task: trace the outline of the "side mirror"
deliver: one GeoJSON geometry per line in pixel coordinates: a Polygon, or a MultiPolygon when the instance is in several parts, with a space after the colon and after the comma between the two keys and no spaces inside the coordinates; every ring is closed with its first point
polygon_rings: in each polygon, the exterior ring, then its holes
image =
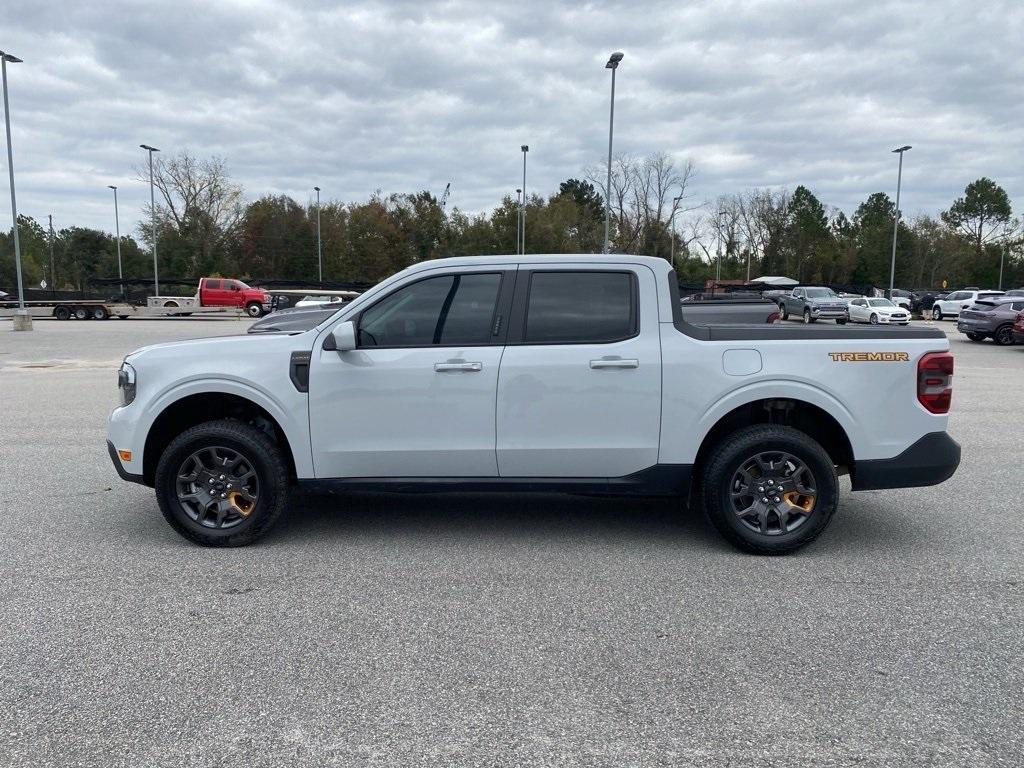
{"type": "Polygon", "coordinates": [[[354,322],[350,321],[346,321],[337,325],[325,341],[324,349],[333,349],[340,352],[350,351],[356,349],[357,345],[356,340],[356,335],[354,322]]]}

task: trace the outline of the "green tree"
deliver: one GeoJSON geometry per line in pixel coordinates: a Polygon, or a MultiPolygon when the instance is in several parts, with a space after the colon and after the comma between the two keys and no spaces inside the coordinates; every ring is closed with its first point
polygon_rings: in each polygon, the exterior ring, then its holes
{"type": "Polygon", "coordinates": [[[963,234],[972,244],[976,254],[981,257],[985,245],[1009,236],[1015,228],[1012,218],[1012,208],[1006,191],[989,178],[983,177],[967,185],[964,196],[956,199],[949,209],[942,213],[942,219],[947,225],[963,234]]]}

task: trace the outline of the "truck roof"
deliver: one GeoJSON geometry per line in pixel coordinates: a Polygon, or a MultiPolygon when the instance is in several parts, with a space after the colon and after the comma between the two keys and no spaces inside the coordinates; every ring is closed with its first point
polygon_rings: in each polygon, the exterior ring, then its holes
{"type": "Polygon", "coordinates": [[[406,272],[413,272],[441,267],[498,264],[542,264],[553,261],[562,263],[597,264],[642,264],[651,268],[659,276],[668,272],[671,268],[667,260],[662,258],[628,254],[537,254],[521,255],[509,254],[507,255],[465,256],[444,258],[419,262],[407,268],[406,272]]]}

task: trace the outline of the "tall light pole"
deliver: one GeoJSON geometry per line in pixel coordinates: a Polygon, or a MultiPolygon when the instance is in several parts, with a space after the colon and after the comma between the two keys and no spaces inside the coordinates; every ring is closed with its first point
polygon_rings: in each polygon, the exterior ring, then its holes
{"type": "Polygon", "coordinates": [[[516,254],[520,254],[520,235],[522,211],[522,188],[516,188],[517,198],[517,217],[516,240],[516,254]]]}
{"type": "Polygon", "coordinates": [[[317,245],[318,261],[319,281],[323,283],[322,260],[321,220],[320,213],[320,195],[321,189],[318,185],[313,188],[317,194],[317,245]]]}
{"type": "Polygon", "coordinates": [[[889,291],[889,298],[892,299],[894,284],[896,249],[897,243],[898,225],[901,217],[900,204],[901,181],[902,171],[903,153],[911,149],[911,145],[906,145],[891,151],[899,155],[898,174],[895,217],[891,257],[891,265],[889,291]]]}
{"type": "Polygon", "coordinates": [[[670,263],[673,269],[675,268],[675,236],[674,217],[677,211],[677,206],[684,197],[681,195],[673,198],[672,210],[670,216],[670,263]]]}
{"type": "Polygon", "coordinates": [[[521,145],[521,150],[523,154],[523,178],[522,195],[520,203],[520,208],[521,228],[522,232],[521,239],[521,253],[525,255],[526,218],[526,201],[527,195],[526,188],[526,174],[527,154],[529,150],[528,145],[521,145]]]}
{"type": "Polygon", "coordinates": [[[153,258],[155,295],[160,295],[158,276],[157,245],[157,216],[155,206],[154,179],[153,164],[153,153],[161,150],[148,145],[142,144],[139,146],[148,152],[149,172],[150,177],[151,199],[152,231],[152,254],[153,258]]]}
{"type": "Polygon", "coordinates": [[[1000,266],[999,273],[998,290],[1002,290],[1003,273],[1004,265],[1004,258],[1005,258],[1008,246],[1007,242],[1004,239],[1003,247],[1000,253],[1000,266]]]}
{"type": "Polygon", "coordinates": [[[18,298],[19,305],[13,319],[13,330],[20,331],[32,330],[32,320],[25,307],[19,234],[18,227],[12,145],[9,109],[7,78],[7,63],[21,63],[22,59],[0,50],[0,69],[2,69],[2,84],[5,120],[12,214],[18,298]]]}
{"type": "Polygon", "coordinates": [[[115,223],[116,245],[118,265],[118,271],[121,289],[122,299],[125,297],[125,288],[123,280],[123,276],[121,250],[121,246],[119,228],[119,214],[118,205],[117,186],[113,185],[107,185],[113,191],[115,214],[115,223]]]}
{"type": "Polygon", "coordinates": [[[621,52],[613,52],[606,64],[606,68],[612,70],[610,108],[606,191],[605,206],[606,210],[605,221],[604,243],[603,252],[608,254],[609,248],[610,215],[611,197],[611,182],[614,112],[615,80],[617,67],[625,55],[621,52]]]}
{"type": "Polygon", "coordinates": [[[51,294],[55,296],[56,286],[55,264],[54,253],[54,232],[52,220],[52,214],[48,215],[49,229],[49,254],[51,278],[51,294]]]}
{"type": "Polygon", "coordinates": [[[725,212],[720,210],[718,214],[719,220],[719,245],[716,272],[716,288],[721,279],[721,270],[723,250],[727,246],[724,229],[724,224],[725,212]]]}

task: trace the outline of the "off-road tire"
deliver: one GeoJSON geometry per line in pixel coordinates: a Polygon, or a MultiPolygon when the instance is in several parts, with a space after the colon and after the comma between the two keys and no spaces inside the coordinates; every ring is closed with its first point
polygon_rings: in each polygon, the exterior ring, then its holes
{"type": "Polygon", "coordinates": [[[166,520],[179,534],[197,544],[212,547],[236,547],[248,545],[265,535],[276,523],[285,509],[289,492],[289,470],[281,450],[272,438],[255,427],[232,418],[201,423],[190,428],[172,440],[159,459],[155,477],[155,487],[158,504],[166,520]],[[243,454],[256,472],[260,490],[255,506],[242,523],[227,529],[208,528],[191,519],[186,513],[177,495],[176,482],[178,469],[189,455],[204,446],[223,446],[243,454]]]}
{"type": "Polygon", "coordinates": [[[819,443],[801,431],[782,425],[755,425],[741,429],[726,436],[713,448],[700,474],[700,498],[710,522],[734,546],[749,553],[763,555],[780,555],[792,552],[810,543],[822,533],[830,522],[837,508],[838,482],[833,461],[819,443]],[[730,489],[735,473],[751,456],[774,451],[787,452],[802,461],[813,474],[817,492],[812,510],[805,520],[791,532],[770,535],[753,531],[745,525],[733,509],[730,489]]]}

